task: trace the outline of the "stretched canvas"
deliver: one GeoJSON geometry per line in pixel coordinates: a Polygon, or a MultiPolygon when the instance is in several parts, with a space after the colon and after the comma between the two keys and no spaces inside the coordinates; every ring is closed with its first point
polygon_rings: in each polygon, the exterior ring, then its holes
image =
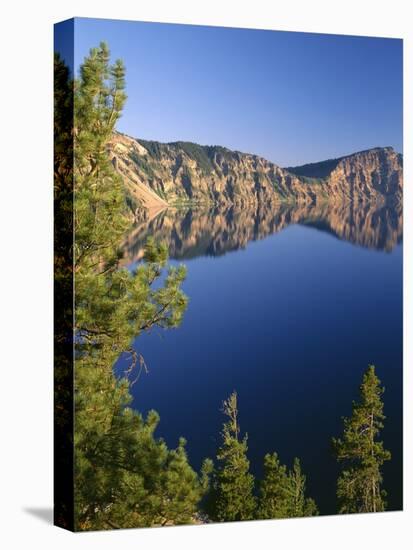
{"type": "Polygon", "coordinates": [[[402,210],[403,182],[402,131],[402,39],[77,18],[55,25],[54,89],[55,115],[55,524],[74,531],[166,526],[356,513],[374,513],[402,509],[402,210]]]}

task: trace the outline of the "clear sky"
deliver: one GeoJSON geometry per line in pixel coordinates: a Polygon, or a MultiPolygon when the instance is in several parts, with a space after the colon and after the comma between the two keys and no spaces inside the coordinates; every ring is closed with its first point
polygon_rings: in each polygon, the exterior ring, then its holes
{"type": "Polygon", "coordinates": [[[157,140],[164,142],[182,140],[212,145],[223,145],[233,149],[258,154],[283,166],[294,165],[326,159],[377,146],[391,146],[402,152],[402,40],[390,39],[194,26],[87,19],[75,19],[75,68],[79,66],[89,49],[103,40],[109,44],[113,58],[122,58],[127,68],[127,103],[117,129],[134,137],[157,140]]]}

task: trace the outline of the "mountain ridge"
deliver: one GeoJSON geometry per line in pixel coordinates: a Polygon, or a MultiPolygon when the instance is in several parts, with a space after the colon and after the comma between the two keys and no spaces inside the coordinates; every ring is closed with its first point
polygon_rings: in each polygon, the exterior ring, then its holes
{"type": "MultiPolygon", "coordinates": [[[[336,166],[339,162],[351,157],[358,155],[366,154],[370,152],[380,151],[384,151],[395,152],[398,154],[392,146],[378,146],[354,152],[349,154],[334,158],[325,159],[325,160],[302,164],[294,166],[288,166],[284,169],[297,175],[310,176],[310,172],[312,172],[319,167],[336,166]]],[[[315,174],[313,177],[322,177],[315,174]]]]}
{"type": "Polygon", "coordinates": [[[249,205],[261,202],[287,202],[310,203],[322,201],[350,201],[354,202],[377,201],[401,201],[403,189],[403,157],[391,147],[376,147],[334,159],[292,167],[283,168],[259,155],[234,151],[222,146],[211,146],[182,141],[164,143],[136,138],[118,132],[113,135],[108,151],[114,167],[122,176],[126,188],[129,206],[135,213],[141,209],[160,209],[169,206],[196,204],[224,204],[249,205]]]}

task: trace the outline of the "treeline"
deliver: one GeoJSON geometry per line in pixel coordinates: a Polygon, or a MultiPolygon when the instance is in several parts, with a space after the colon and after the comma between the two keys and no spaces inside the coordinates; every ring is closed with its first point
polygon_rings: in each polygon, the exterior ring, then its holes
{"type": "MultiPolygon", "coordinates": [[[[210,518],[216,521],[225,521],[301,517],[318,515],[319,512],[315,501],[306,495],[306,477],[303,473],[299,459],[295,457],[291,470],[281,463],[276,452],[265,455],[263,479],[256,482],[249,470],[249,461],[247,457],[247,435],[240,439],[240,429],[238,418],[237,394],[234,392],[223,404],[222,410],[227,419],[221,434],[222,443],[217,453],[215,466],[211,466],[210,484],[205,506],[210,518]]],[[[344,419],[344,430],[341,438],[332,440],[333,451],[340,465],[341,471],[337,481],[337,513],[377,512],[385,510],[385,492],[382,488],[382,464],[391,458],[389,451],[385,450],[379,436],[384,421],[382,395],[384,391],[376,374],[374,365],[370,365],[365,372],[360,388],[360,398],[358,402],[353,402],[352,416],[344,419]]]]}
{"type": "MultiPolygon", "coordinates": [[[[119,244],[130,221],[121,179],[114,170],[107,153],[107,145],[125,102],[125,71],[121,60],[110,65],[107,45],[92,49],[80,68],[79,77],[71,84],[62,59],[55,57],[55,73],[67,75],[60,94],[56,94],[56,112],[65,110],[64,90],[74,88],[74,241],[73,260],[75,300],[75,393],[74,420],[75,530],[86,530],[179,524],[203,521],[228,521],[248,519],[310,516],[318,513],[316,503],[306,495],[306,479],[297,458],[289,470],[274,453],[265,455],[263,480],[256,482],[251,474],[247,451],[247,435],[241,436],[236,392],[224,401],[222,410],[226,418],[222,432],[221,443],[214,461],[207,459],[198,474],[189,464],[183,437],[173,449],[154,434],[160,419],[154,410],[145,418],[131,407],[130,386],[145,368],[144,359],[130,346],[136,336],[153,328],[172,329],[180,325],[188,300],[180,288],[187,272],[184,267],[167,267],[167,247],[148,238],[144,259],[133,273],[119,267],[120,253],[119,244]],[[112,367],[121,353],[129,354],[129,368],[124,378],[116,379],[112,367]]],[[[353,405],[353,416],[345,421],[343,437],[333,442],[337,457],[343,465],[337,488],[340,512],[377,511],[384,509],[384,495],[382,490],[381,465],[391,457],[377,439],[383,422],[382,388],[372,366],[363,378],[360,403],[353,405]]],[[[70,212],[70,196],[67,205],[70,212]]]]}
{"type": "Polygon", "coordinates": [[[229,521],[297,517],[317,515],[319,511],[314,501],[306,496],[306,479],[301,469],[300,461],[296,458],[290,471],[280,462],[276,453],[268,454],[264,457],[264,479],[257,484],[249,470],[250,465],[247,455],[247,435],[240,439],[240,428],[238,420],[238,412],[237,395],[235,391],[223,404],[222,411],[227,418],[221,434],[222,442],[216,457],[216,466],[210,464],[211,472],[209,491],[205,499],[205,508],[210,519],[217,521],[229,521]]]}

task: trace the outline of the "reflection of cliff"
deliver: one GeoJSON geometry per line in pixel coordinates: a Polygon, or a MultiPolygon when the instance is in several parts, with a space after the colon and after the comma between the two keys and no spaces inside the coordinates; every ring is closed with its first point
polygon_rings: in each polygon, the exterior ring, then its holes
{"type": "Polygon", "coordinates": [[[372,204],[336,203],[326,203],[306,205],[277,205],[265,206],[261,203],[253,207],[247,208],[225,207],[209,209],[166,209],[137,224],[126,239],[124,248],[125,260],[129,262],[139,259],[142,255],[144,241],[150,234],[169,244],[169,253],[172,258],[189,258],[204,255],[211,255],[215,256],[244,247],[252,240],[257,240],[278,232],[292,224],[305,224],[328,232],[343,240],[365,247],[380,250],[390,251],[402,239],[402,213],[401,206],[372,204]]]}

